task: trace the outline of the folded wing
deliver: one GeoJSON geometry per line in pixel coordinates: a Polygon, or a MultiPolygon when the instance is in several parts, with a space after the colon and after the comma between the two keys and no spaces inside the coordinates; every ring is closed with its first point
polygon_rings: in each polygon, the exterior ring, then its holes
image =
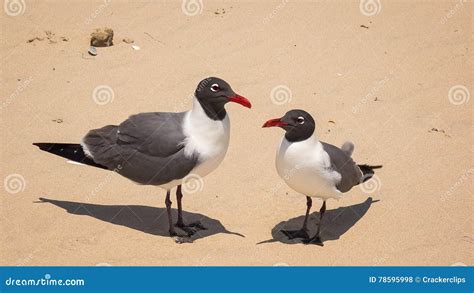
{"type": "Polygon", "coordinates": [[[130,117],[119,125],[109,125],[99,129],[92,130],[83,138],[82,143],[84,150],[96,163],[103,165],[140,184],[159,185],[185,177],[195,166],[198,158],[185,156],[183,142],[185,138],[181,126],[185,113],[141,113],[130,117]]]}
{"type": "Polygon", "coordinates": [[[352,187],[361,183],[363,174],[360,169],[357,165],[348,154],[349,152],[340,149],[333,145],[322,142],[323,148],[328,154],[330,158],[331,162],[331,168],[340,174],[341,174],[341,181],[335,187],[341,192],[345,192],[349,191],[352,187]]]}

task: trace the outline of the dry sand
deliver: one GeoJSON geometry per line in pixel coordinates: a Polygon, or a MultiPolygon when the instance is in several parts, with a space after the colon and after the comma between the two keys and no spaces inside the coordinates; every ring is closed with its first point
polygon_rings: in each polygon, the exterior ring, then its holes
{"type": "MultiPolygon", "coordinates": [[[[1,189],[0,265],[257,265],[451,265],[457,263],[473,265],[472,205],[473,201],[472,112],[473,74],[473,1],[380,1],[378,14],[369,17],[363,14],[358,1],[325,2],[203,1],[202,14],[188,16],[183,13],[180,1],[161,3],[114,1],[109,3],[86,1],[25,1],[26,9],[17,17],[1,12],[1,179],[12,185],[1,189]],[[217,170],[205,178],[202,191],[184,197],[184,207],[190,218],[206,215],[202,222],[214,227],[192,244],[177,244],[163,235],[167,223],[163,213],[164,193],[161,189],[136,185],[121,177],[102,170],[68,164],[63,159],[38,150],[32,142],[78,142],[88,129],[119,122],[135,113],[149,111],[183,111],[191,107],[190,95],[199,81],[206,76],[218,76],[228,80],[237,92],[249,98],[255,106],[251,110],[235,105],[227,105],[232,125],[231,144],[226,158],[217,170]],[[338,145],[350,138],[356,145],[354,157],[358,163],[384,164],[371,186],[353,188],[341,201],[328,201],[329,214],[323,234],[325,246],[290,245],[276,233],[276,240],[265,243],[285,220],[297,226],[305,209],[305,198],[285,186],[276,173],[274,159],[276,146],[283,133],[277,129],[260,129],[265,119],[278,117],[291,108],[303,108],[314,115],[321,140],[338,145]],[[96,58],[87,54],[90,33],[96,28],[108,26],[115,30],[114,47],[99,48],[96,58]],[[113,88],[114,100],[99,106],[92,100],[92,92],[99,84],[113,88]],[[271,101],[271,90],[282,84],[291,90],[291,100],[271,101]],[[219,221],[227,230],[243,234],[246,238],[218,232],[219,221]],[[465,86],[464,97],[460,86],[451,103],[448,95],[450,89],[460,85],[465,86]],[[132,38],[142,50],[133,50],[122,38],[132,38]],[[40,197],[58,200],[54,203],[35,203],[40,197]],[[28,42],[37,36],[45,39],[28,42]]],[[[317,212],[321,203],[317,200],[312,211],[317,212]]],[[[316,212],[311,219],[312,227],[316,222],[316,212]]]]}

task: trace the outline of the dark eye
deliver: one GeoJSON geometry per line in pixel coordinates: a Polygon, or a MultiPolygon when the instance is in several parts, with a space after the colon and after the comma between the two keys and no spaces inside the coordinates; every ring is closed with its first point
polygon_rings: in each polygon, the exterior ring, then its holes
{"type": "Polygon", "coordinates": [[[296,120],[296,121],[298,124],[302,124],[306,121],[305,120],[302,116],[299,116],[296,120]]]}
{"type": "Polygon", "coordinates": [[[218,84],[212,84],[210,88],[212,92],[216,92],[220,90],[220,88],[218,84]]]}

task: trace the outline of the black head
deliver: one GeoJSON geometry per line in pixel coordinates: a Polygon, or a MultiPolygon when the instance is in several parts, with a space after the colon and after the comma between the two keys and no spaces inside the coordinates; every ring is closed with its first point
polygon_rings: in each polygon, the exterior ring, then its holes
{"type": "Polygon", "coordinates": [[[301,141],[305,140],[312,136],[315,130],[315,122],[310,114],[303,110],[295,109],[287,112],[284,116],[280,118],[272,119],[268,120],[262,127],[272,127],[277,126],[283,128],[286,132],[285,136],[287,140],[292,142],[301,141]]]}
{"type": "Polygon", "coordinates": [[[226,112],[224,107],[227,102],[235,102],[251,109],[251,103],[245,98],[235,93],[227,82],[219,78],[214,77],[210,77],[201,81],[198,85],[195,92],[195,96],[203,108],[207,115],[209,117],[214,120],[221,120],[225,118],[226,112]]]}

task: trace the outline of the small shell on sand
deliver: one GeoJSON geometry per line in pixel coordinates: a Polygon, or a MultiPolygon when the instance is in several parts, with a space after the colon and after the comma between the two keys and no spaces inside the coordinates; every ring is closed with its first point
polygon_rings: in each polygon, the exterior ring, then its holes
{"type": "Polygon", "coordinates": [[[92,33],[91,34],[91,43],[90,41],[91,46],[98,47],[105,47],[112,46],[113,44],[113,39],[114,33],[112,29],[108,28],[98,28],[92,33]]]}
{"type": "Polygon", "coordinates": [[[92,46],[90,46],[88,50],[88,53],[93,56],[96,56],[97,55],[97,51],[96,47],[92,46]]]}
{"type": "Polygon", "coordinates": [[[132,45],[131,47],[135,50],[140,50],[140,47],[136,45],[132,45]]]}

